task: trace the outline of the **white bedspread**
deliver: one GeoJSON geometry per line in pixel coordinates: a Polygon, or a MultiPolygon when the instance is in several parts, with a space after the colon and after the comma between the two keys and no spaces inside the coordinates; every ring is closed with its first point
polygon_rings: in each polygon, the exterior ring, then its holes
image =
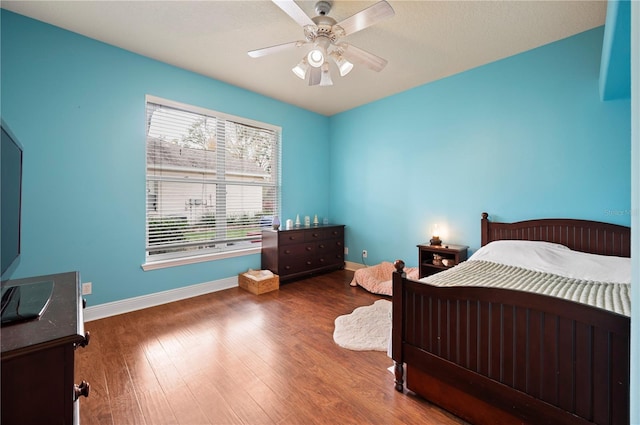
{"type": "Polygon", "coordinates": [[[631,265],[630,258],[596,255],[571,250],[565,246],[558,244],[536,241],[520,241],[504,240],[491,242],[474,253],[468,261],[480,260],[520,267],[531,270],[549,273],[570,278],[591,281],[625,283],[631,284],[631,265]]]}
{"type": "Polygon", "coordinates": [[[630,317],[631,308],[630,293],[630,285],[625,283],[603,282],[575,279],[544,272],[530,270],[519,267],[484,261],[475,260],[464,262],[455,267],[422,279],[423,282],[438,286],[490,287],[508,289],[547,295],[593,306],[630,317]]]}

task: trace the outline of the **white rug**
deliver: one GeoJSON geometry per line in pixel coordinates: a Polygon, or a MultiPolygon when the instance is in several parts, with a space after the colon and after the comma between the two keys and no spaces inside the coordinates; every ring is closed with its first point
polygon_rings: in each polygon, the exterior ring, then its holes
{"type": "Polygon", "coordinates": [[[356,308],[352,313],[335,318],[335,328],[333,336],[335,342],[340,346],[351,350],[364,351],[370,350],[383,351],[387,351],[389,343],[392,322],[391,320],[392,302],[387,300],[382,299],[375,302],[373,305],[356,308]]]}

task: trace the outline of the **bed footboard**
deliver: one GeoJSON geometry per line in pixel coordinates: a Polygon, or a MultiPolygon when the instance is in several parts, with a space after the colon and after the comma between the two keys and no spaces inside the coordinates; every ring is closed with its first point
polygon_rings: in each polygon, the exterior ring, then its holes
{"type": "Polygon", "coordinates": [[[393,317],[392,356],[395,363],[395,388],[403,392],[406,364],[406,387],[430,401],[475,424],[516,423],[582,424],[629,424],[630,321],[627,317],[596,308],[552,297],[504,289],[471,287],[438,287],[406,279],[403,261],[397,261],[393,279],[393,317]]]}

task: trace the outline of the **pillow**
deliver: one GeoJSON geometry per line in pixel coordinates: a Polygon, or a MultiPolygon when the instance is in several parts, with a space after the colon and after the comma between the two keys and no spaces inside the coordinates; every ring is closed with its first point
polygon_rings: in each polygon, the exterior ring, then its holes
{"type": "Polygon", "coordinates": [[[493,241],[477,250],[469,259],[473,258],[475,255],[480,257],[496,253],[500,253],[511,250],[536,249],[551,249],[570,250],[567,246],[557,243],[542,241],[518,240],[496,240],[498,241],[493,241]]]}
{"type": "Polygon", "coordinates": [[[630,283],[631,279],[631,263],[629,258],[590,254],[571,250],[564,245],[540,241],[501,240],[492,242],[479,249],[467,261],[490,261],[496,263],[525,268],[531,270],[549,273],[576,279],[605,282],[630,283]]]}

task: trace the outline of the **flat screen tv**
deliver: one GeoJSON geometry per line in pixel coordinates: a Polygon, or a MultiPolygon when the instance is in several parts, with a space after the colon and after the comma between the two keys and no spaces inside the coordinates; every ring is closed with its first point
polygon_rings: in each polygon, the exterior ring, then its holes
{"type": "Polygon", "coordinates": [[[15,269],[21,252],[21,213],[23,148],[2,119],[1,123],[0,178],[0,190],[0,221],[1,249],[0,253],[1,279],[4,280],[8,279],[15,269]]]}

